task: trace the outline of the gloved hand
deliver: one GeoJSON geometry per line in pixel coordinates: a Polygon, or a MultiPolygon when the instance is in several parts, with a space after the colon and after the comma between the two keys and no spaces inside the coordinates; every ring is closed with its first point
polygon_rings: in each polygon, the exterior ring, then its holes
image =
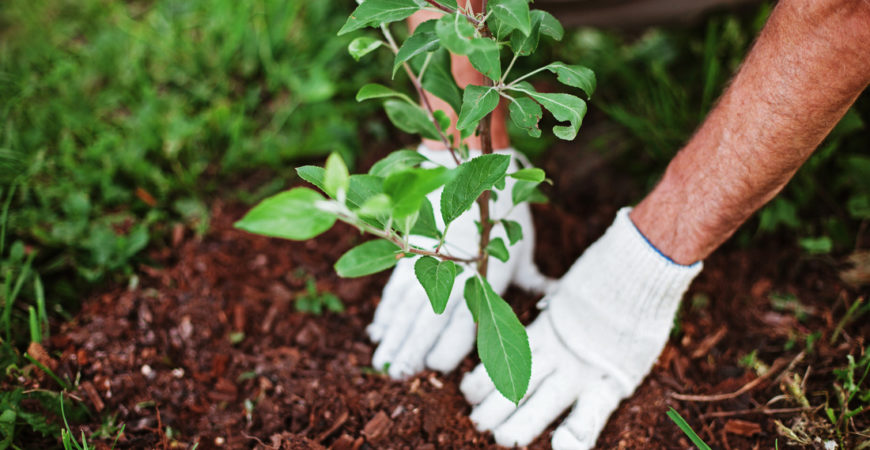
{"type": "MultiPolygon", "coordinates": [[[[474,346],[476,334],[476,326],[463,298],[463,289],[467,278],[473,275],[474,268],[466,267],[456,280],[445,311],[439,315],[434,314],[427,296],[414,274],[415,259],[406,258],[398,262],[383,292],[382,299],[376,310],[373,322],[366,328],[370,338],[379,345],[373,356],[373,368],[380,369],[389,363],[388,375],[399,380],[414,374],[426,367],[445,372],[455,368],[474,346]]],[[[514,179],[507,176],[506,187],[490,207],[491,219],[512,219],[522,225],[524,238],[509,248],[511,258],[505,263],[490,257],[488,279],[494,290],[501,295],[512,282],[524,289],[543,292],[551,281],[542,275],[533,263],[534,241],[534,230],[528,204],[522,204],[513,208],[510,194],[514,179]]],[[[456,257],[475,257],[478,251],[479,236],[475,221],[479,221],[479,210],[476,202],[472,209],[451,223],[445,240],[444,251],[456,257]]],[[[448,151],[433,151],[421,145],[418,151],[433,162],[450,168],[457,167],[448,151]]],[[[428,195],[433,207],[439,228],[443,229],[439,205],[441,189],[428,195]]],[[[431,239],[413,235],[410,243],[427,248],[437,244],[431,239]]],[[[518,170],[517,159],[523,156],[511,149],[498,152],[511,154],[512,158],[508,173],[518,170]]],[[[492,238],[500,237],[508,244],[504,228],[499,224],[493,228],[492,238]]],[[[471,157],[479,156],[481,152],[472,150],[471,157]]]]}
{"type": "Polygon", "coordinates": [[[574,409],[552,436],[553,449],[587,449],[593,447],[607,419],[622,399],[632,394],[654,364],[667,340],[679,302],[692,280],[702,268],[700,261],[688,267],[673,263],[652,246],[629,219],[630,208],[623,208],[603,237],[587,249],[542,302],[546,308],[527,329],[532,353],[532,372],[528,393],[518,407],[498,393],[481,365],[464,377],[460,388],[474,408],[470,417],[480,431],[491,430],[497,443],[504,446],[527,445],[564,411],[574,403],[574,409]]]}

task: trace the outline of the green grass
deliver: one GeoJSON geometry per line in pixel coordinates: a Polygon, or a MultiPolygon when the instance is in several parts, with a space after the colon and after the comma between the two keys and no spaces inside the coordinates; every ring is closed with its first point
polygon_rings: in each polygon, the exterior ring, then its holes
{"type": "MultiPolygon", "coordinates": [[[[32,380],[34,363],[23,354],[27,344],[48,339],[50,317],[68,317],[85,290],[109,280],[123,282],[144,259],[141,252],[149,246],[163,246],[172,223],[183,223],[198,234],[208,230],[208,200],[219,193],[253,200],[270,192],[234,193],[226,189],[255,172],[275,178],[267,190],[281,189],[292,176],[293,161],[336,151],[352,162],[361,147],[360,136],[378,134],[379,122],[371,117],[377,105],[358,105],[354,99],[355,90],[387,61],[385,54],[369,58],[369,65],[355,63],[345,50],[351,38],[334,36],[354,5],[338,0],[303,2],[280,0],[156,0],[134,1],[73,0],[5,0],[0,3],[0,284],[0,374],[8,380],[32,380]]],[[[13,388],[0,393],[0,449],[22,444],[24,437],[43,434],[60,437],[58,403],[37,402],[32,392],[13,388]]],[[[56,374],[47,388],[69,384],[56,374]]]]}
{"type": "MultiPolygon", "coordinates": [[[[79,278],[93,283],[112,273],[128,271],[131,260],[156,238],[154,230],[167,221],[207,222],[204,199],[228,180],[265,167],[278,177],[290,177],[290,161],[336,151],[351,160],[359,149],[359,133],[373,107],[357,105],[352,96],[370,68],[355,64],[345,51],[348,39],[333,36],[350,5],[337,1],[310,2],[213,0],[163,0],[148,2],[81,0],[5,0],[0,7],[0,178],[4,192],[14,176],[19,180],[8,223],[10,235],[38,249],[37,266],[46,275],[73,269],[79,278]]],[[[55,293],[59,286],[52,282],[48,292],[55,293]]]]}
{"type": "Polygon", "coordinates": [[[699,450],[711,450],[710,446],[705,443],[695,432],[680,414],[672,408],[667,413],[667,415],[686,435],[699,450]]]}

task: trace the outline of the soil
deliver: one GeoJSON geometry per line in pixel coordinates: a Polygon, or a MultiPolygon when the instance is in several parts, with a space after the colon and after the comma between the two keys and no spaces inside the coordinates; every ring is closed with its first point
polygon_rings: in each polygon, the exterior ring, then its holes
{"type": "MultiPolygon", "coordinates": [[[[111,411],[127,426],[117,448],[209,448],[372,449],[495,448],[492,436],[477,432],[467,417],[470,411],[457,387],[462,373],[476,366],[476,355],[469,356],[453,374],[426,372],[400,383],[370,369],[373,346],[365,335],[388,274],[356,279],[338,279],[331,266],[344,251],[367,238],[341,224],[310,242],[289,242],[246,234],[231,226],[249,207],[215,201],[211,231],[201,239],[179,228],[171,246],[151,251],[152,264],[140,266],[136,288],[119,287],[91,296],[75,319],[56,333],[46,347],[58,360],[58,373],[79,379],[77,395],[95,413],[92,423],[72,425],[89,433],[97,430],[111,411]],[[317,315],[295,311],[294,301],[305,294],[310,279],[320,292],[333,292],[345,304],[345,312],[317,315]]],[[[846,325],[834,346],[828,342],[847,306],[869,291],[847,287],[837,276],[841,266],[835,259],[806,257],[786,238],[755,239],[752,248],[741,248],[733,241],[711,257],[685,299],[677,329],[647,381],[613,415],[597,442],[600,449],[690,448],[690,440],[665,416],[669,408],[678,410],[711,446],[724,449],[769,448],[787,441],[777,433],[776,419],[791,428],[822,426],[821,411],[798,412],[782,391],[786,377],[807,375],[805,390],[812,405],[825,404],[819,393],[832,386],[832,368],[844,365],[847,353],[859,354],[870,331],[868,321],[846,325]],[[737,362],[755,349],[759,360],[774,368],[763,378],[737,362]],[[727,394],[745,390],[720,401],[680,400],[674,396],[727,394]],[[790,294],[800,301],[778,309],[770,297],[790,294]],[[821,330],[812,352],[805,352],[805,335],[821,330]],[[786,350],[791,339],[798,343],[786,350]]],[[[640,190],[609,167],[609,160],[590,151],[579,157],[575,146],[565,145],[550,151],[540,164],[556,180],[551,204],[534,206],[538,264],[547,275],[559,277],[611,221],[618,206],[637,200],[640,190]]],[[[536,298],[512,288],[506,295],[525,324],[534,319],[536,298]]],[[[528,448],[548,448],[553,426],[528,448]]],[[[870,426],[866,417],[857,417],[859,430],[870,426]]],[[[361,166],[369,165],[379,155],[371,155],[361,166]]]]}

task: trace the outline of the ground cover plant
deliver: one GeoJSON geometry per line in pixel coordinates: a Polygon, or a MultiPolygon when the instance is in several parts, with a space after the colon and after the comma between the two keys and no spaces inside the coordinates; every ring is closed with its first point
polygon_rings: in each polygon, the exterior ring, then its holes
{"type": "MultiPolygon", "coordinates": [[[[0,372],[26,386],[34,373],[17,371],[29,365],[27,346],[49,339],[50,326],[71,319],[86,292],[109,281],[135,285],[144,248],[171,244],[174,235],[204,234],[210,227],[206,199],[222,194],[258,199],[281,188],[293,173],[274,169],[288,161],[336,151],[352,161],[359,152],[357,134],[373,123],[365,119],[372,109],[347,97],[357,89],[353,80],[369,72],[363,67],[348,71],[354,61],[344,50],[351,39],[320,31],[322,26],[339,27],[352,7],[339,1],[296,2],[276,1],[162,1],[146,2],[45,0],[36,2],[11,0],[0,3],[0,284],[0,372]],[[228,192],[224,186],[252,176],[273,180],[265,186],[228,192]]],[[[11,427],[0,432],[0,443],[28,429],[59,435],[61,427],[44,427],[27,418],[39,418],[32,389],[11,389],[1,399],[18,411],[11,427]]],[[[45,418],[60,417],[56,401],[45,402],[45,418]]],[[[71,398],[66,413],[76,420],[80,418],[71,398]]]]}
{"type": "Polygon", "coordinates": [[[403,68],[423,103],[422,107],[408,95],[379,84],[365,84],[356,95],[357,101],[388,98],[383,104],[389,119],[401,130],[441,141],[451,154],[458,167],[418,167],[429,161],[417,152],[399,149],[374,165],[368,174],[350,176],[347,167],[339,155],[330,155],[324,168],[307,166],[296,169],[300,177],[320,188],[330,200],[304,186],[264,199],[236,225],[250,232],[297,240],[310,239],[330,229],[337,219],[379,238],[352,248],[335,263],[336,272],[342,277],[360,277],[392,268],[399,259],[416,255],[415,272],[436,314],[443,314],[458,275],[465,270],[477,272],[462,286],[464,298],[478,326],[477,350],[483,364],[499,392],[516,404],[525,396],[531,373],[531,352],[525,330],[509,305],[494,291],[487,280],[489,257],[507,261],[510,257],[510,247],[524,237],[520,223],[489,214],[492,195],[510,195],[514,206],[530,200],[546,177],[543,169],[527,167],[508,173],[511,156],[493,153],[490,131],[491,114],[503,97],[510,102],[510,119],[534,137],[542,135],[538,123],[545,109],[562,123],[552,128],[558,138],[569,141],[575,138],[587,108],[584,100],[573,94],[538,92],[527,80],[538,73],[551,71],[561,83],[591,95],[597,85],[593,72],[584,66],[554,62],[522,75],[511,73],[516,59],[534,53],[543,37],[560,40],[565,32],[555,18],[542,10],[530,10],[528,0],[493,0],[485,3],[484,10],[476,13],[454,1],[392,0],[365,0],[350,16],[338,35],[369,27],[380,28],[384,40],[361,36],[350,43],[349,52],[358,59],[383,46],[394,52],[393,74],[403,68]],[[445,240],[447,228],[463,214],[469,214],[475,202],[480,211],[477,257],[459,257],[449,252],[445,240]],[[460,91],[450,75],[448,52],[467,56],[473,66],[487,77],[485,86],[471,85],[460,91]],[[422,23],[400,46],[388,26],[422,9],[446,13],[439,18],[422,23]],[[464,138],[476,134],[482,138],[482,155],[471,159],[466,144],[457,145],[447,131],[454,124],[464,138]],[[424,88],[445,101],[458,113],[455,125],[444,111],[433,109],[423,94],[424,88]],[[443,187],[440,201],[442,228],[436,222],[428,194],[443,187]],[[431,246],[410,244],[411,234],[432,238],[431,246]],[[494,227],[504,227],[508,241],[490,236],[494,227]],[[509,49],[512,56],[505,65],[501,59],[502,49],[509,49]],[[506,193],[505,176],[519,181],[506,193]]]}

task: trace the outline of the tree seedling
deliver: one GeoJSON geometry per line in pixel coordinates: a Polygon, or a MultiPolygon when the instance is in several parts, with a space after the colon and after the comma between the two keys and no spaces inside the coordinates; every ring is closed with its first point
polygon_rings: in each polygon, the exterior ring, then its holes
{"type": "Polygon", "coordinates": [[[537,186],[547,178],[543,170],[529,167],[509,173],[510,156],[493,152],[490,127],[492,113],[503,98],[507,102],[510,119],[532,137],[541,137],[540,121],[545,109],[560,123],[551,130],[558,139],[574,140],[586,111],[586,101],[574,94],[538,92],[527,80],[550,71],[560,83],[590,96],[597,85],[591,69],[556,61],[516,77],[512,70],[518,58],[534,54],[541,38],[561,39],[565,31],[550,13],[530,9],[528,0],[485,0],[483,10],[476,12],[454,0],[363,0],[338,33],[352,33],[368,27],[379,29],[382,37],[361,36],[352,41],[347,50],[357,60],[378,49],[389,49],[395,56],[391,74],[404,73],[422,102],[422,107],[409,94],[378,84],[366,84],[358,91],[357,101],[381,100],[388,117],[400,130],[443,142],[458,167],[449,168],[432,163],[416,152],[399,149],[375,164],[367,174],[350,174],[343,160],[336,153],[329,156],[324,167],[305,166],[297,168],[298,175],[326,194],[301,186],[268,198],[253,208],[236,226],[249,232],[295,240],[308,240],[326,231],[339,219],[377,238],[350,249],[334,265],[339,276],[360,277],[392,268],[401,258],[416,257],[415,272],[436,313],[443,313],[458,274],[464,269],[474,272],[462,288],[465,300],[478,326],[477,351],[497,390],[517,404],[526,393],[531,372],[531,354],[526,331],[509,305],[494,291],[487,280],[488,258],[510,259],[510,247],[523,237],[519,224],[489,214],[492,194],[510,196],[515,206],[538,196],[537,186]],[[479,206],[479,246],[474,257],[460,257],[445,250],[445,232],[452,222],[470,211],[475,203],[479,206]],[[451,75],[450,53],[467,56],[473,67],[486,76],[486,83],[459,89],[451,75]],[[390,31],[391,24],[422,10],[444,13],[440,18],[421,23],[400,46],[390,31]],[[454,125],[463,139],[477,133],[482,139],[482,155],[471,159],[467,146],[457,143],[446,131],[454,125]],[[434,110],[423,94],[424,89],[447,103],[458,115],[454,122],[444,110],[434,110]],[[439,208],[444,227],[438,226],[428,194],[443,187],[439,208]],[[494,227],[504,227],[510,243],[489,237],[494,227]],[[413,235],[432,238],[433,246],[412,245],[409,238],[413,235]],[[516,179],[511,192],[504,192],[506,176],[516,179]]]}

